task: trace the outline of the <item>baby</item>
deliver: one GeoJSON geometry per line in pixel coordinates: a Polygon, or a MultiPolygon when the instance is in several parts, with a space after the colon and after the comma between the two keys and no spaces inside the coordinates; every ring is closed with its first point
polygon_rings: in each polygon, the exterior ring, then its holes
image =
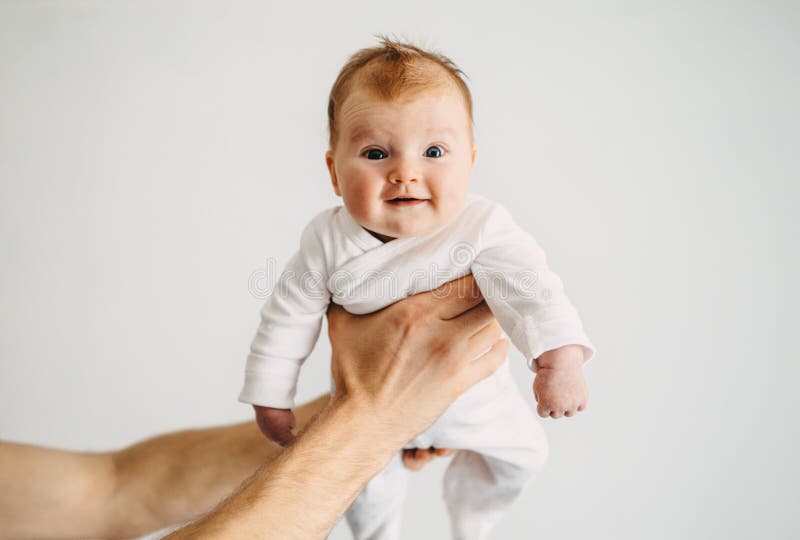
{"type": "MultiPolygon", "coordinates": [[[[595,353],[575,310],[564,293],[560,279],[548,269],[544,253],[532,237],[519,228],[501,205],[467,192],[476,157],[472,131],[472,101],[462,73],[447,57],[383,38],[381,46],[358,51],[342,69],[331,90],[328,108],[330,138],[326,161],[334,191],[345,204],[319,213],[303,231],[299,251],[292,257],[261,312],[262,319],[247,360],[246,377],[240,400],[254,405],[259,426],[270,439],[285,445],[292,441],[294,395],[300,367],[315,345],[328,304],[332,300],[354,314],[371,313],[410,295],[435,288],[471,272],[499,323],[536,373],[533,388],[541,416],[571,416],[585,407],[588,393],[581,366],[595,353]]],[[[458,448],[444,476],[444,494],[455,539],[484,539],[532,475],[543,466],[547,456],[547,438],[511,377],[507,361],[498,371],[466,392],[426,431],[407,444],[406,448],[458,448]]],[[[398,539],[407,474],[398,455],[366,485],[345,515],[356,540],[398,539]]]]}

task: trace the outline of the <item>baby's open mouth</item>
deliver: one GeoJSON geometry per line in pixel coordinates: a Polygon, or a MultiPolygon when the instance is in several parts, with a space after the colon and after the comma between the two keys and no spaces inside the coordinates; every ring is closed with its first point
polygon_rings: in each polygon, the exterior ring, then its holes
{"type": "Polygon", "coordinates": [[[388,200],[387,202],[395,206],[412,206],[426,202],[427,199],[420,199],[409,197],[399,197],[388,200]]]}

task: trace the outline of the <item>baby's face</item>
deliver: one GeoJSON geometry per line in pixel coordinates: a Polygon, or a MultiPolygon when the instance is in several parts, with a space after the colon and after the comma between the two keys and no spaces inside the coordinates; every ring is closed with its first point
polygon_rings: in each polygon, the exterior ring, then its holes
{"type": "Polygon", "coordinates": [[[463,207],[472,173],[476,153],[471,140],[470,121],[464,102],[455,89],[444,89],[421,94],[409,99],[389,102],[380,100],[363,91],[357,90],[346,98],[338,114],[338,138],[335,150],[327,152],[326,159],[335,192],[342,197],[347,210],[360,225],[382,240],[423,235],[445,224],[463,207]]]}

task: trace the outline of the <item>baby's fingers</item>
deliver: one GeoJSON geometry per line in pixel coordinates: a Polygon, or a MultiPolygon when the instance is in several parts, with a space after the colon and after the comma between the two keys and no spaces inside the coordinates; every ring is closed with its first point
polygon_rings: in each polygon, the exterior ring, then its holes
{"type": "Polygon", "coordinates": [[[273,435],[272,440],[281,446],[285,447],[291,445],[295,441],[296,437],[290,430],[280,432],[273,435]]]}
{"type": "Polygon", "coordinates": [[[545,418],[550,416],[551,410],[542,400],[538,401],[537,409],[537,413],[540,417],[545,418]]]}
{"type": "Polygon", "coordinates": [[[293,413],[290,409],[280,409],[268,407],[255,406],[257,424],[264,435],[269,439],[282,446],[287,446],[295,441],[295,435],[291,432],[296,426],[296,419],[293,413]]]}
{"type": "Polygon", "coordinates": [[[288,446],[295,440],[295,436],[291,430],[294,426],[278,425],[270,424],[266,421],[262,421],[260,424],[261,430],[267,438],[281,446],[288,446]]]}
{"type": "Polygon", "coordinates": [[[273,425],[273,428],[275,437],[273,440],[282,446],[287,446],[294,442],[296,437],[292,431],[296,426],[296,419],[292,411],[290,409],[287,413],[278,417],[273,425]]]}

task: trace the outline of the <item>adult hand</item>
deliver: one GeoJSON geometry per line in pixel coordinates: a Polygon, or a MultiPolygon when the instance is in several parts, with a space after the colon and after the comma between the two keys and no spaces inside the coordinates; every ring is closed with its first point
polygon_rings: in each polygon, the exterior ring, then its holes
{"type": "Polygon", "coordinates": [[[460,394],[495,371],[507,356],[508,340],[501,339],[502,331],[482,297],[473,276],[469,275],[429,292],[416,295],[394,304],[379,312],[365,316],[352,315],[333,303],[328,309],[328,329],[333,351],[332,369],[335,388],[332,401],[352,399],[376,416],[388,433],[397,434],[406,441],[430,426],[460,394]]]}
{"type": "Polygon", "coordinates": [[[262,538],[286,540],[324,539],[364,485],[411,438],[425,429],[464,391],[496,370],[504,360],[508,345],[487,306],[483,302],[473,278],[469,276],[447,284],[439,289],[403,300],[375,314],[355,317],[337,306],[331,306],[328,313],[329,331],[333,352],[332,367],[335,389],[332,398],[319,415],[291,446],[263,468],[241,490],[204,518],[170,535],[172,539],[191,538],[212,534],[217,538],[262,538]],[[285,516],[304,516],[299,520],[287,520],[285,516]]]}

